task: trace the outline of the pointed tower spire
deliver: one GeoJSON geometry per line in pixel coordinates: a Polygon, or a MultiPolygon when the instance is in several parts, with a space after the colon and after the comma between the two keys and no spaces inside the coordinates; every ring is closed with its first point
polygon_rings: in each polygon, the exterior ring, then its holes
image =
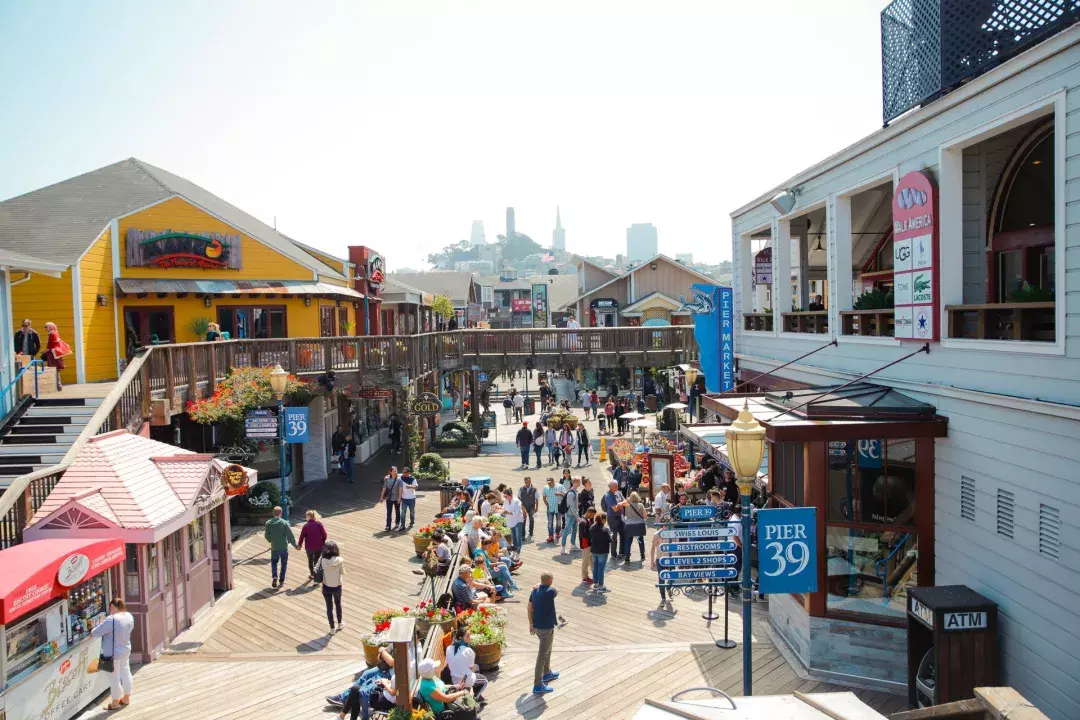
{"type": "Polygon", "coordinates": [[[560,209],[558,205],[557,206],[557,211],[556,230],[562,230],[561,221],[560,209]]]}
{"type": "Polygon", "coordinates": [[[561,222],[561,214],[559,206],[557,206],[557,212],[556,227],[553,232],[552,247],[556,252],[565,252],[565,231],[562,227],[561,222]]]}

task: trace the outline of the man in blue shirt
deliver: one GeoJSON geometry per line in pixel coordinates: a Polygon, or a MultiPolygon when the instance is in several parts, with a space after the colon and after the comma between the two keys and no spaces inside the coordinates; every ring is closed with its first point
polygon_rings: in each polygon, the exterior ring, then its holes
{"type": "Polygon", "coordinates": [[[529,599],[528,610],[530,633],[538,636],[540,645],[535,666],[533,694],[540,694],[554,692],[547,682],[558,679],[560,673],[551,671],[550,658],[557,618],[555,607],[555,598],[558,592],[553,585],[553,575],[549,572],[542,572],[540,584],[534,587],[529,599]]]}
{"type": "Polygon", "coordinates": [[[459,567],[458,576],[451,585],[451,591],[455,604],[463,610],[474,609],[477,605],[480,599],[478,595],[470,586],[468,582],[468,578],[470,574],[470,568],[465,565],[459,567]]]}

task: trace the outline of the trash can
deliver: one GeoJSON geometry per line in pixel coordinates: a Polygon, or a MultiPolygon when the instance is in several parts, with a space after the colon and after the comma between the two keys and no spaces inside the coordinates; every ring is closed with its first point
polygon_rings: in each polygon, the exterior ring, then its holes
{"type": "Polygon", "coordinates": [[[908,594],[907,628],[908,644],[908,685],[909,705],[914,709],[974,698],[975,687],[1000,685],[1000,665],[997,635],[997,605],[966,586],[951,586],[911,588],[908,594]]]}
{"type": "Polygon", "coordinates": [[[650,394],[645,396],[645,401],[646,407],[649,411],[654,412],[658,409],[658,405],[657,396],[654,394],[650,394]]]}
{"type": "Polygon", "coordinates": [[[526,397],[524,403],[524,411],[525,415],[531,415],[535,414],[535,400],[530,397],[526,397]]]}

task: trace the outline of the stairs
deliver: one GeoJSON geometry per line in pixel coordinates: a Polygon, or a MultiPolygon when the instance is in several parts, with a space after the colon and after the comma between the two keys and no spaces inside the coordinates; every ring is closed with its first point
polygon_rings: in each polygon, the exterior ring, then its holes
{"type": "Polygon", "coordinates": [[[102,398],[43,397],[33,401],[15,423],[0,439],[0,494],[16,478],[59,463],[101,404],[102,398]]]}

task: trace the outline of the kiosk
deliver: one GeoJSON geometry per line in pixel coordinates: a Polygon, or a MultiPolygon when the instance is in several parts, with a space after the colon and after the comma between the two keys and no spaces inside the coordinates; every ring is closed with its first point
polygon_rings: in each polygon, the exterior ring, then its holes
{"type": "Polygon", "coordinates": [[[71,719],[109,687],[109,673],[88,674],[87,665],[101,654],[101,639],[90,637],[91,628],[106,618],[109,601],[121,592],[117,566],[125,560],[125,546],[121,539],[64,539],[31,541],[0,551],[0,717],[6,720],[71,719]]]}

